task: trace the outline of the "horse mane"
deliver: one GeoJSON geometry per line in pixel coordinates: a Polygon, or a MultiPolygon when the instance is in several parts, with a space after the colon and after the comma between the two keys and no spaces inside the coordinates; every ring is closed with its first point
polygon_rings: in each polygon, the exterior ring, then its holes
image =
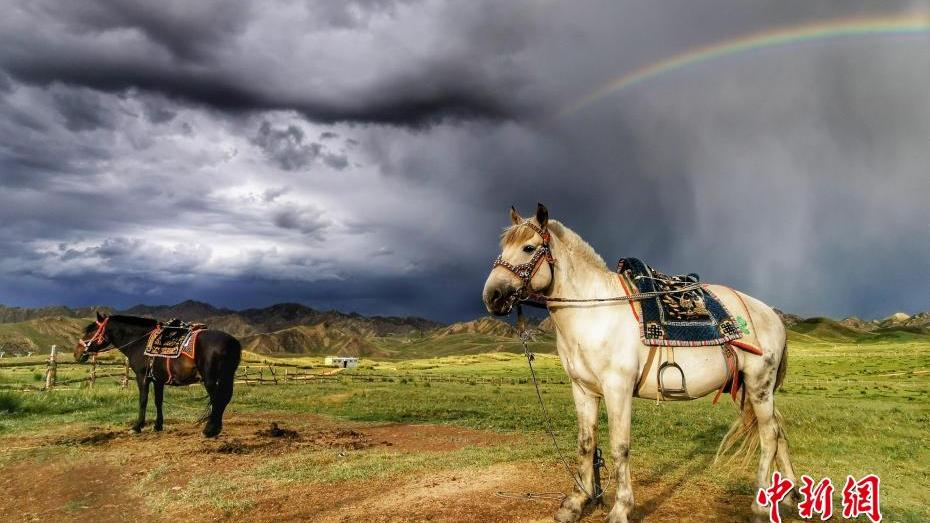
{"type": "MultiPolygon", "coordinates": [[[[548,230],[565,245],[566,249],[571,253],[598,267],[608,268],[602,257],[579,235],[557,220],[549,220],[547,224],[548,230]]],[[[502,234],[500,243],[502,248],[508,244],[524,242],[532,238],[535,233],[530,227],[525,227],[520,224],[516,224],[505,229],[502,234]]]]}
{"type": "Polygon", "coordinates": [[[109,315],[110,321],[113,321],[134,326],[147,327],[154,327],[158,322],[157,320],[150,318],[125,315],[109,315]]]}
{"type": "Polygon", "coordinates": [[[607,264],[599,254],[579,235],[560,222],[555,220],[549,220],[547,227],[555,237],[563,243],[570,253],[579,257],[598,267],[607,269],[607,264]]]}

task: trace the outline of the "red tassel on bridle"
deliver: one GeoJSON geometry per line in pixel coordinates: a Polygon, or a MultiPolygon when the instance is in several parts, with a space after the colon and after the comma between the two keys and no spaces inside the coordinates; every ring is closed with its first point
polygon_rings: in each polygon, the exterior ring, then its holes
{"type": "Polygon", "coordinates": [[[102,321],[97,320],[96,322],[98,326],[93,336],[87,340],[80,340],[80,343],[88,350],[93,344],[103,345],[105,340],[107,326],[110,319],[109,316],[102,321]]]}

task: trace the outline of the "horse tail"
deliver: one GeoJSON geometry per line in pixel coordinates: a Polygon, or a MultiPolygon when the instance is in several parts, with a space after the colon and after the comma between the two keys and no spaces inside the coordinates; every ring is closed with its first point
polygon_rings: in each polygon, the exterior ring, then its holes
{"type": "MultiPolygon", "coordinates": [[[[722,440],[716,453],[714,462],[717,463],[723,455],[733,451],[730,459],[738,462],[741,466],[745,466],[756,452],[760,441],[757,416],[750,401],[744,401],[741,408],[740,417],[736,420],[722,440]]],[[[787,340],[783,347],[783,354],[777,371],[773,392],[781,386],[786,375],[787,367],[787,340]]],[[[778,409],[772,404],[773,413],[779,436],[784,438],[784,418],[778,409]]]]}
{"type": "Polygon", "coordinates": [[[199,418],[196,420],[195,424],[198,425],[202,424],[208,420],[212,411],[212,403],[208,402],[207,406],[199,418]]]}
{"type": "Polygon", "coordinates": [[[787,339],[786,339],[783,347],[783,351],[779,365],[777,370],[775,383],[774,390],[778,390],[781,386],[783,382],[787,372],[788,350],[787,339]]]}
{"type": "Polygon", "coordinates": [[[715,465],[722,456],[735,449],[730,459],[738,461],[741,465],[745,465],[756,450],[759,442],[758,431],[758,421],[750,402],[743,402],[739,418],[733,424],[719,445],[714,460],[715,465]]]}
{"type": "MultiPolygon", "coordinates": [[[[757,418],[750,402],[746,402],[742,408],[740,418],[735,421],[719,445],[715,456],[714,463],[718,463],[722,457],[732,451],[732,455],[725,461],[735,463],[740,466],[746,466],[758,450],[760,438],[757,418]]],[[[773,407],[775,421],[780,435],[784,435],[784,419],[777,407],[773,407]]]]}

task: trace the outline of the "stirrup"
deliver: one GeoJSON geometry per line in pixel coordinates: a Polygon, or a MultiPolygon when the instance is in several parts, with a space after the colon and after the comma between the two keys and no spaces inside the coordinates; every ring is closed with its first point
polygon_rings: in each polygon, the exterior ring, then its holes
{"type": "Polygon", "coordinates": [[[660,397],[676,400],[692,399],[687,390],[685,375],[682,368],[675,362],[666,361],[660,365],[657,372],[658,390],[660,397]],[[668,388],[664,386],[663,379],[663,373],[671,368],[677,370],[681,379],[681,388],[668,388]]]}

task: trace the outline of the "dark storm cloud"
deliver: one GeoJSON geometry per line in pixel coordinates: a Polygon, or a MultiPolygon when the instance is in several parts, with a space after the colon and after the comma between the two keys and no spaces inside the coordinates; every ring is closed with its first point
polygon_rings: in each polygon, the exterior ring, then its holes
{"type": "Polygon", "coordinates": [[[66,127],[72,131],[81,131],[94,130],[100,128],[109,128],[114,124],[110,110],[102,101],[102,97],[98,93],[85,89],[81,90],[62,90],[54,95],[54,102],[57,109],[64,118],[66,127]]]}
{"type": "MultiPolygon", "coordinates": [[[[379,63],[380,43],[396,45],[395,38],[407,31],[408,12],[395,23],[397,7],[407,2],[351,2],[338,7],[290,2],[280,3],[281,17],[249,17],[253,12],[269,13],[253,2],[198,2],[196,7],[184,2],[120,2],[98,1],[64,6],[48,3],[21,3],[12,8],[0,42],[0,67],[18,80],[42,86],[60,82],[114,93],[136,88],[224,110],[257,110],[290,109],[318,122],[370,122],[417,126],[447,119],[511,118],[518,108],[509,94],[527,80],[515,74],[516,65],[491,57],[495,51],[507,50],[484,43],[480,50],[452,46],[440,56],[424,57],[419,53],[389,57],[401,66],[390,70],[379,63]],[[370,17],[389,20],[374,41],[360,46],[340,45],[333,31],[356,31],[361,43],[370,17]],[[308,49],[291,49],[281,36],[299,40],[333,39],[328,56],[316,56],[308,49]],[[297,70],[268,66],[279,59],[299,64],[319,62],[322,68],[299,65],[297,70]],[[368,69],[382,69],[383,75],[353,74],[353,61],[368,69]],[[341,74],[325,62],[347,60],[341,74]],[[270,42],[279,42],[279,48],[269,50],[270,42]]],[[[449,34],[449,43],[468,36],[451,20],[436,20],[458,35],[449,34]]]]}
{"type": "Polygon", "coordinates": [[[479,294],[511,203],[528,215],[538,200],[591,243],[611,265],[619,256],[637,256],[668,272],[698,272],[707,280],[728,283],[783,309],[805,314],[873,316],[927,308],[926,236],[930,122],[927,35],[853,37],[765,48],[704,62],[656,77],[565,115],[561,110],[621,74],[693,48],[776,27],[842,17],[905,12],[920,4],[847,2],[657,2],[590,3],[391,1],[362,2],[201,3],[157,2],[12,3],[0,23],[0,248],[0,300],[16,304],[174,302],[193,297],[239,308],[295,300],[326,308],[459,319],[482,313],[479,294]]]}
{"type": "Polygon", "coordinates": [[[296,170],[303,169],[317,159],[323,149],[321,144],[309,141],[305,142],[305,135],[303,130],[295,125],[291,125],[283,129],[274,129],[269,122],[265,121],[260,127],[253,141],[257,145],[263,150],[265,154],[283,169],[288,170],[296,170]]]}
{"type": "Polygon", "coordinates": [[[177,115],[177,111],[170,108],[170,107],[164,100],[147,100],[144,104],[144,111],[147,119],[154,124],[162,124],[172,121],[177,115]]]}
{"type": "Polygon", "coordinates": [[[321,212],[313,210],[291,208],[287,208],[276,212],[273,217],[274,224],[279,228],[297,230],[305,234],[322,238],[322,232],[331,224],[321,212]]]}
{"type": "Polygon", "coordinates": [[[153,3],[142,0],[92,0],[87,2],[46,5],[40,7],[44,15],[60,20],[70,29],[77,33],[94,34],[123,30],[138,31],[148,39],[171,51],[174,56],[186,60],[197,62],[209,59],[213,52],[246,27],[249,17],[250,3],[236,0],[231,1],[207,0],[194,3],[174,1],[153,3]]]}

